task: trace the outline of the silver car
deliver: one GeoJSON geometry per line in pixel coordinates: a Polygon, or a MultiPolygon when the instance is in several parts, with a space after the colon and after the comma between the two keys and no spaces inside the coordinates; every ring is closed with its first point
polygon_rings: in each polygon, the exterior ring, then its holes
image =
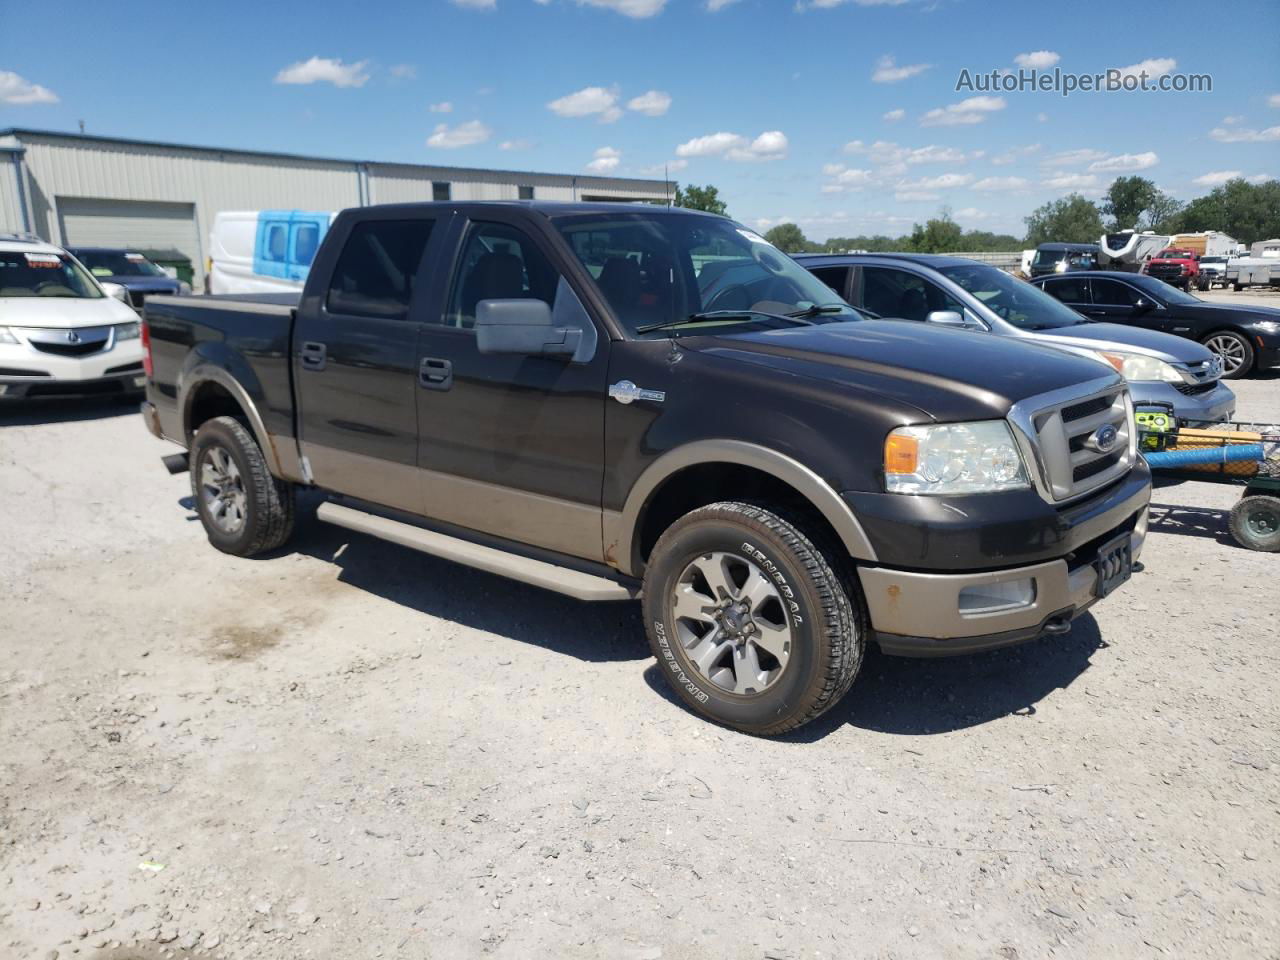
{"type": "Polygon", "coordinates": [[[1180,420],[1219,422],[1234,416],[1236,396],[1222,380],[1222,361],[1199,343],[1173,335],[1121,325],[1090,321],[1040,289],[990,265],[959,257],[918,254],[860,254],[856,255],[799,255],[796,259],[851,304],[885,317],[937,323],[1052,345],[1109,363],[1128,380],[1135,405],[1170,406],[1180,420]]]}

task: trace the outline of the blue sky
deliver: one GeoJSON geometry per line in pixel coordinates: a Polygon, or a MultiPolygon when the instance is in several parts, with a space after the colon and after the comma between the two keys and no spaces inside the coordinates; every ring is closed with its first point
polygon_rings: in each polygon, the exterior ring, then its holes
{"type": "Polygon", "coordinates": [[[1198,3],[999,4],[980,0],[424,0],[412,3],[259,3],[115,4],[109,16],[60,16],[55,27],[40,4],[6,4],[0,36],[0,125],[73,130],[84,119],[88,133],[379,160],[656,177],[668,163],[674,180],[718,185],[734,217],[761,228],[794,219],[811,238],[874,232],[899,234],[947,206],[964,226],[1021,234],[1026,212],[1073,189],[1096,197],[1116,175],[1138,171],[1184,201],[1231,174],[1280,177],[1280,31],[1198,28],[1207,21],[1272,22],[1280,8],[1263,0],[1220,7],[1198,3]],[[1020,63],[1088,73],[1146,63],[1151,73],[1211,74],[1212,93],[955,92],[961,69],[982,74],[1020,63]]]}

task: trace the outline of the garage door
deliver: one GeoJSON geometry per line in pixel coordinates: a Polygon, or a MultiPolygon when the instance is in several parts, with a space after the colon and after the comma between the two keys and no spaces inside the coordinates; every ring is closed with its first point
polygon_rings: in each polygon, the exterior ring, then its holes
{"type": "Polygon", "coordinates": [[[196,224],[193,204],[112,200],[72,197],[57,197],[56,201],[63,242],[67,246],[99,246],[138,249],[176,249],[192,261],[197,289],[203,282],[203,257],[196,224]]]}

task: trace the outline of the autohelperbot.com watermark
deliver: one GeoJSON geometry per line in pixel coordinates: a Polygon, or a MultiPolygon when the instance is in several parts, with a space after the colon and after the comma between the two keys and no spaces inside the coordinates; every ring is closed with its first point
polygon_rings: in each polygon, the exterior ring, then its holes
{"type": "Polygon", "coordinates": [[[1063,97],[1079,93],[1155,92],[1196,93],[1210,93],[1213,89],[1212,74],[1194,73],[1156,72],[1143,68],[1113,68],[1094,73],[1079,73],[1064,71],[1059,68],[1048,70],[1022,68],[985,71],[972,71],[964,67],[958,76],[955,87],[956,92],[987,93],[1055,93],[1063,97]]]}

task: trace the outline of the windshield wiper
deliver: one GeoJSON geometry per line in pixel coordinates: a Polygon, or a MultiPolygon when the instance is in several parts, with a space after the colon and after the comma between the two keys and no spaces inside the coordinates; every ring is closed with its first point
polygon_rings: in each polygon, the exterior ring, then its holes
{"type": "Polygon", "coordinates": [[[755,318],[765,318],[803,325],[813,325],[811,321],[802,316],[781,314],[752,310],[717,310],[690,314],[686,318],[669,320],[640,326],[636,328],[636,333],[640,334],[679,327],[690,323],[707,322],[726,322],[748,320],[755,318]]]}
{"type": "Polygon", "coordinates": [[[838,313],[844,312],[848,308],[846,304],[840,303],[830,303],[821,305],[812,305],[802,310],[789,313],[786,316],[793,319],[802,319],[814,317],[825,314],[838,313]]]}

